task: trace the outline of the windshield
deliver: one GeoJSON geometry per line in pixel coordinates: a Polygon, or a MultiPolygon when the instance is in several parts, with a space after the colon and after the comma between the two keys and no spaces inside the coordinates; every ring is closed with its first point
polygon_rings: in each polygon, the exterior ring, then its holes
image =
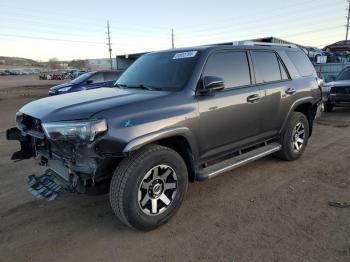
{"type": "Polygon", "coordinates": [[[86,81],[93,73],[94,72],[91,72],[83,74],[76,78],[71,81],[70,83],[75,84],[79,84],[86,81]]]}
{"type": "Polygon", "coordinates": [[[121,76],[115,84],[127,88],[147,87],[150,89],[156,90],[177,91],[182,89],[189,79],[193,71],[196,61],[199,56],[198,51],[181,52],[177,51],[154,53],[143,55],[132,64],[121,76]]]}
{"type": "Polygon", "coordinates": [[[345,69],[339,73],[338,78],[337,76],[336,80],[350,80],[350,68],[347,68],[345,69]]]}

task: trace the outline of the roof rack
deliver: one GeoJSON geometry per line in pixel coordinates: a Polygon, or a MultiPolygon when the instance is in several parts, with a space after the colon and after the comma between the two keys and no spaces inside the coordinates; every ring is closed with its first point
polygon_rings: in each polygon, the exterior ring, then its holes
{"type": "Polygon", "coordinates": [[[297,48],[297,45],[293,44],[288,44],[270,43],[262,42],[244,41],[236,41],[238,42],[233,42],[232,45],[240,45],[257,46],[275,46],[291,48],[297,48]]]}

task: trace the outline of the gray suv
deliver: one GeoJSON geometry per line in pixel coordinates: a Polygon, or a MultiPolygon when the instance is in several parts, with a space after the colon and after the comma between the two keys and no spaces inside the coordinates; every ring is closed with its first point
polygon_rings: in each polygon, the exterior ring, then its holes
{"type": "Polygon", "coordinates": [[[313,123],[322,96],[315,70],[304,52],[293,46],[275,46],[264,43],[253,43],[249,42],[230,46],[204,46],[150,53],[142,56],[124,72],[115,84],[115,88],[103,88],[41,99],[23,106],[16,115],[17,127],[7,130],[7,139],[21,141],[21,150],[13,154],[12,159],[16,160],[34,157],[48,170],[42,176],[29,176],[30,191],[37,197],[53,200],[62,190],[88,194],[109,193],[111,206],[119,220],[131,228],[149,230],[157,227],[168,220],[180,206],[184,198],[189,181],[203,181],[270,154],[289,161],[298,159],[303,153],[312,133],[313,123]]]}

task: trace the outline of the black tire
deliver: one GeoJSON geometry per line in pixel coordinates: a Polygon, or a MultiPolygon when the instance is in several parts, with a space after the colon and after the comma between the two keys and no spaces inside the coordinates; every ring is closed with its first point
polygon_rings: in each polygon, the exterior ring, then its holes
{"type": "Polygon", "coordinates": [[[325,103],[324,104],[324,111],[327,112],[331,112],[333,110],[334,106],[331,104],[327,102],[325,103]]]}
{"type": "MultiPolygon", "coordinates": [[[[132,154],[121,162],[116,169],[112,178],[110,186],[110,200],[111,206],[118,219],[130,228],[142,230],[150,230],[156,228],[167,221],[172,216],[173,216],[180,206],[187,190],[188,182],[188,176],[186,164],[180,155],[172,149],[163,146],[155,145],[149,145],[132,154]],[[161,168],[168,165],[172,178],[175,172],[176,180],[175,179],[176,191],[174,195],[171,191],[170,204],[165,209],[165,211],[159,210],[159,214],[151,214],[146,214],[147,208],[143,209],[139,199],[139,190],[149,198],[149,193],[150,189],[145,190],[140,186],[144,186],[146,174],[151,173],[151,178],[155,178],[155,169],[161,173],[161,168]]],[[[165,182],[163,181],[162,193],[169,193],[169,190],[165,189],[165,182]]],[[[153,213],[153,203],[151,198],[147,203],[152,206],[152,213],[153,213]]],[[[165,202],[161,202],[160,205],[166,205],[165,202]]],[[[157,199],[156,203],[160,203],[157,199]]],[[[165,180],[170,176],[168,175],[165,180]]]]}
{"type": "MultiPolygon", "coordinates": [[[[298,159],[304,152],[308,142],[309,134],[309,123],[307,117],[303,113],[297,112],[293,112],[291,117],[283,134],[281,135],[280,142],[283,148],[275,154],[280,159],[288,161],[292,161],[298,159]],[[300,123],[303,125],[304,134],[303,138],[303,142],[296,142],[301,147],[298,149],[296,149],[294,142],[296,139],[295,135],[299,134],[299,132],[295,133],[300,123]]],[[[302,134],[300,134],[298,138],[301,138],[302,134]]]]}

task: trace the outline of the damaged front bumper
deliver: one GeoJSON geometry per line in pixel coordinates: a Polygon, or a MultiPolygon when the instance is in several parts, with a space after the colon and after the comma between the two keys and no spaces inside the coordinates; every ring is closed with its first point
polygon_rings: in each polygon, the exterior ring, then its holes
{"type": "Polygon", "coordinates": [[[13,154],[11,159],[17,161],[33,157],[38,161],[39,165],[47,167],[45,174],[38,176],[33,175],[29,177],[29,183],[28,181],[29,191],[36,197],[51,200],[55,199],[63,190],[73,192],[90,194],[94,195],[108,192],[110,179],[118,162],[116,158],[108,158],[97,155],[91,147],[86,146],[70,145],[55,143],[43,137],[29,135],[16,128],[7,129],[6,135],[8,140],[19,140],[21,149],[13,154]]]}

